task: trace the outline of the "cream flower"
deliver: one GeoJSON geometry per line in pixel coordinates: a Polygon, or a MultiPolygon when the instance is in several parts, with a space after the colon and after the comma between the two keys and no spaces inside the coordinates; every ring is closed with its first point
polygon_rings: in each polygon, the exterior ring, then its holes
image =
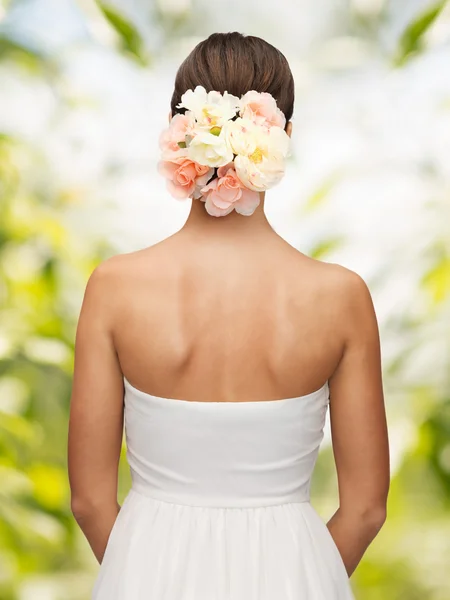
{"type": "Polygon", "coordinates": [[[210,91],[208,94],[203,86],[196,86],[195,90],[188,90],[181,96],[181,102],[176,106],[179,108],[185,108],[193,113],[196,123],[196,130],[208,131],[214,127],[221,127],[230,119],[236,116],[240,107],[240,99],[230,94],[226,91],[222,94],[216,91],[210,91]]]}
{"type": "Polygon", "coordinates": [[[264,191],[274,186],[283,176],[285,172],[285,168],[284,161],[272,161],[264,160],[257,164],[248,157],[238,156],[235,160],[235,168],[238,175],[243,184],[251,190],[260,191],[264,191]]]}
{"type": "Polygon", "coordinates": [[[229,122],[224,129],[229,145],[236,156],[234,162],[236,173],[245,186],[256,191],[263,191],[272,187],[281,179],[285,171],[285,160],[290,152],[290,138],[282,128],[275,126],[269,128],[259,125],[248,119],[239,118],[232,122],[229,122]]]}
{"type": "Polygon", "coordinates": [[[221,134],[225,136],[228,144],[232,150],[234,154],[243,155],[249,155],[257,148],[257,139],[260,134],[261,128],[253,122],[251,120],[238,117],[236,120],[227,122],[222,129],[221,134]]]}
{"type": "Polygon", "coordinates": [[[218,136],[208,132],[201,132],[194,136],[189,143],[187,150],[187,154],[190,159],[202,165],[213,167],[219,167],[224,165],[233,160],[233,152],[227,141],[226,136],[221,132],[218,136]]]}

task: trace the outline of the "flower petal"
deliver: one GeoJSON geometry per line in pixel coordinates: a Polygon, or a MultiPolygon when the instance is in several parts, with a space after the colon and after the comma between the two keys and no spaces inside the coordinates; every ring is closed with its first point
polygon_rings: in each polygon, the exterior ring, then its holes
{"type": "Polygon", "coordinates": [[[240,199],[234,203],[234,207],[237,212],[245,216],[249,216],[253,214],[253,213],[260,204],[260,197],[259,193],[251,190],[243,189],[242,194],[240,199]]]}
{"type": "Polygon", "coordinates": [[[208,195],[205,202],[205,208],[209,215],[217,217],[224,216],[225,216],[230,213],[233,209],[233,205],[232,205],[225,209],[217,207],[211,200],[210,198],[210,194],[208,194],[208,195]]]}
{"type": "Polygon", "coordinates": [[[166,182],[166,186],[171,195],[176,199],[180,200],[188,198],[195,188],[195,184],[193,182],[189,185],[184,186],[180,186],[176,185],[173,181],[168,179],[166,182]]]}

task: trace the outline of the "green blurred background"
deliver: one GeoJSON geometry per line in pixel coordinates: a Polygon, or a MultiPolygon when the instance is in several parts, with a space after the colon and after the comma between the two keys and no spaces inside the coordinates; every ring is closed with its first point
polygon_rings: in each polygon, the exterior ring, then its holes
{"type": "MultiPolygon", "coordinates": [[[[339,262],[363,275],[372,292],[381,330],[385,390],[391,445],[392,478],[387,521],[351,579],[357,600],[450,600],[450,6],[447,2],[370,0],[297,2],[161,0],[95,2],[90,0],[2,0],[0,9],[0,600],[87,600],[98,567],[70,513],[66,461],[67,428],[76,323],[87,278],[100,261],[114,254],[141,248],[170,235],[183,224],[190,206],[171,200],[155,170],[159,132],[166,122],[175,70],[192,47],[213,31],[238,31],[263,37],[285,52],[297,82],[292,158],[285,180],[267,196],[266,210],[276,230],[301,251],[326,261],[339,262]]],[[[324,520],[337,508],[337,489],[328,424],[313,482],[313,503],[324,520]]],[[[126,493],[129,477],[124,454],[121,466],[121,501],[126,493]]]]}

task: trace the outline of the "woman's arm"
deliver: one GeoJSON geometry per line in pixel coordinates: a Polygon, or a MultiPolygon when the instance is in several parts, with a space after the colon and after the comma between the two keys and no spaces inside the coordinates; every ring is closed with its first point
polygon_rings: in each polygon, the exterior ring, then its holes
{"type": "Polygon", "coordinates": [[[386,519],[386,507],[390,481],[389,448],[382,380],[379,331],[371,295],[365,282],[356,273],[346,270],[344,284],[338,297],[341,314],[340,322],[345,329],[345,346],[339,365],[330,380],[330,421],[334,456],[337,470],[340,506],[327,525],[340,552],[349,577],[353,572],[367,548],[379,531],[386,519]]]}
{"type": "Polygon", "coordinates": [[[117,501],[118,467],[123,434],[123,399],[124,395],[122,374],[112,339],[112,318],[114,294],[114,263],[109,259],[96,268],[89,279],[83,301],[76,334],[74,372],[70,413],[68,447],[68,461],[72,512],[89,543],[98,561],[102,561],[107,542],[120,508],[117,501]]]}

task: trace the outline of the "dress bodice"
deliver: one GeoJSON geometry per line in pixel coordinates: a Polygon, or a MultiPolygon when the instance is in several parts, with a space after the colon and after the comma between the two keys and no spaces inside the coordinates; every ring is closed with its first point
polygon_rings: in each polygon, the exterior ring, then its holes
{"type": "Polygon", "coordinates": [[[101,567],[93,591],[92,600],[140,600],[144,598],[175,600],[292,600],[301,598],[319,600],[355,600],[344,563],[328,528],[310,503],[311,478],[322,438],[329,399],[328,382],[311,394],[283,400],[247,402],[196,402],[157,397],[136,389],[125,379],[125,422],[128,458],[132,476],[132,486],[123,502],[109,537],[101,567]]]}
{"type": "Polygon", "coordinates": [[[188,505],[209,506],[260,506],[303,501],[309,501],[311,478],[323,435],[329,396],[328,381],[319,389],[307,395],[281,400],[237,402],[204,402],[170,399],[154,396],[137,389],[125,379],[125,425],[128,461],[131,469],[133,490],[159,499],[188,505]]]}

